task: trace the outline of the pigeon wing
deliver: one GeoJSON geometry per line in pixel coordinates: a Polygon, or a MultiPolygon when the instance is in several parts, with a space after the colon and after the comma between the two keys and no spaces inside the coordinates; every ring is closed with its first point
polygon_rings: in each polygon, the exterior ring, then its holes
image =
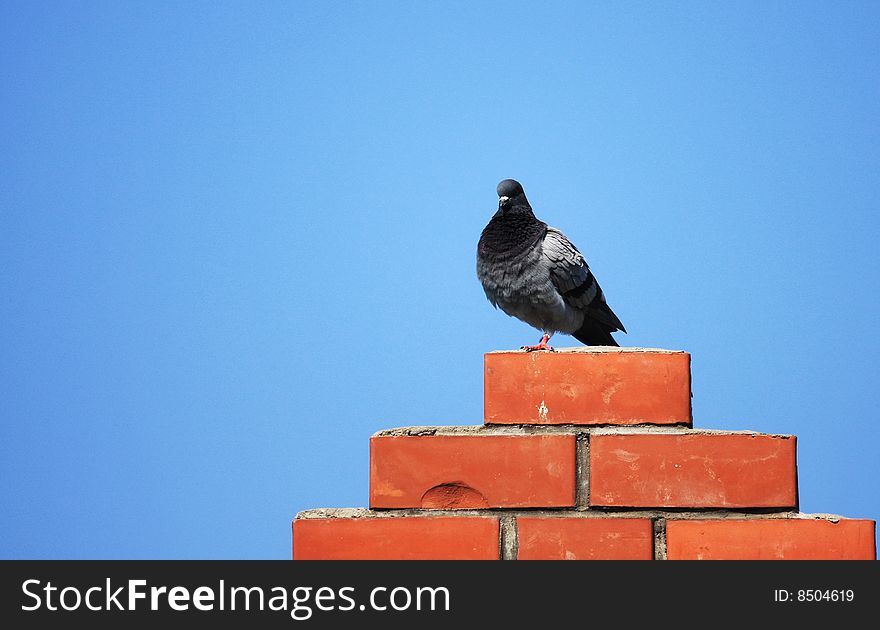
{"type": "Polygon", "coordinates": [[[625,331],[623,325],[607,305],[602,290],[582,255],[561,231],[548,226],[543,243],[543,256],[549,268],[551,281],[566,303],[573,307],[583,311],[586,315],[615,329],[625,331]]]}

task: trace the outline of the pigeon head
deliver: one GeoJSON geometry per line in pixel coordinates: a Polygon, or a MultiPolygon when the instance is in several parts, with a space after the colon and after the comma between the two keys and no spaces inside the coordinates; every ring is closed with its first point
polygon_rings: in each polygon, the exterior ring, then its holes
{"type": "Polygon", "coordinates": [[[496,190],[499,197],[499,209],[520,205],[528,205],[523,189],[519,182],[512,179],[505,179],[499,183],[496,190]]]}

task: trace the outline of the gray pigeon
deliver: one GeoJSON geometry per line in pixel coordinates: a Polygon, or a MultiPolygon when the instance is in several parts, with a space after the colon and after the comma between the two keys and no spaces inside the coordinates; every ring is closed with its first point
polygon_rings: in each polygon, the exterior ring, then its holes
{"type": "Polygon", "coordinates": [[[527,350],[553,349],[548,346],[549,338],[556,332],[570,334],[586,345],[618,346],[611,334],[614,330],[626,332],[623,325],[607,304],[603,292],[579,251],[561,232],[536,218],[520,184],[513,179],[505,179],[497,185],[499,208],[481,234],[477,254],[477,273],[488,299],[494,306],[542,331],[544,335],[537,346],[522,346],[527,350]]]}

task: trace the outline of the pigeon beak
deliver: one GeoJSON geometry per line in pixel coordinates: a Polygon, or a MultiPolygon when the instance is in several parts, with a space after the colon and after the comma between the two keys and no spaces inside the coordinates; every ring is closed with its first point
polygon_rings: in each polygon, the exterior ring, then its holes
{"type": "Polygon", "coordinates": [[[505,196],[501,196],[499,199],[499,207],[500,207],[506,204],[509,199],[509,197],[505,196]]]}

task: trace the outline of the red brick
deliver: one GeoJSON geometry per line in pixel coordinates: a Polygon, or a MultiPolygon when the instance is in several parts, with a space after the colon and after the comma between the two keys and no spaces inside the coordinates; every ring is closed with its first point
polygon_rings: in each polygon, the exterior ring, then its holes
{"type": "Polygon", "coordinates": [[[797,504],[796,437],[752,434],[618,434],[592,435],[590,441],[590,504],[596,506],[637,507],[730,508],[765,507],[795,508],[797,504]]]}
{"type": "Polygon", "coordinates": [[[296,519],[293,524],[293,558],[297,560],[384,559],[407,560],[456,559],[499,560],[499,520],[495,518],[471,517],[377,517],[364,518],[296,519]]]}
{"type": "Polygon", "coordinates": [[[641,424],[691,424],[690,354],[682,352],[656,351],[600,351],[581,349],[574,351],[538,352],[504,352],[486,353],[484,363],[484,416],[486,424],[570,424],[583,425],[606,424],[624,425],[641,424]]]}
{"type": "Polygon", "coordinates": [[[652,560],[654,543],[652,521],[648,519],[624,518],[528,518],[522,517],[517,519],[518,537],[518,560],[554,559],[565,560],[652,560]]]}
{"type": "Polygon", "coordinates": [[[375,436],[371,439],[370,506],[374,508],[433,508],[440,509],[518,507],[550,507],[573,506],[575,495],[575,436],[571,434],[550,435],[445,435],[423,436],[375,436]]]}
{"type": "Polygon", "coordinates": [[[874,521],[841,519],[837,522],[814,519],[734,519],[728,520],[667,520],[667,559],[854,559],[872,560],[876,558],[874,521]]]}

